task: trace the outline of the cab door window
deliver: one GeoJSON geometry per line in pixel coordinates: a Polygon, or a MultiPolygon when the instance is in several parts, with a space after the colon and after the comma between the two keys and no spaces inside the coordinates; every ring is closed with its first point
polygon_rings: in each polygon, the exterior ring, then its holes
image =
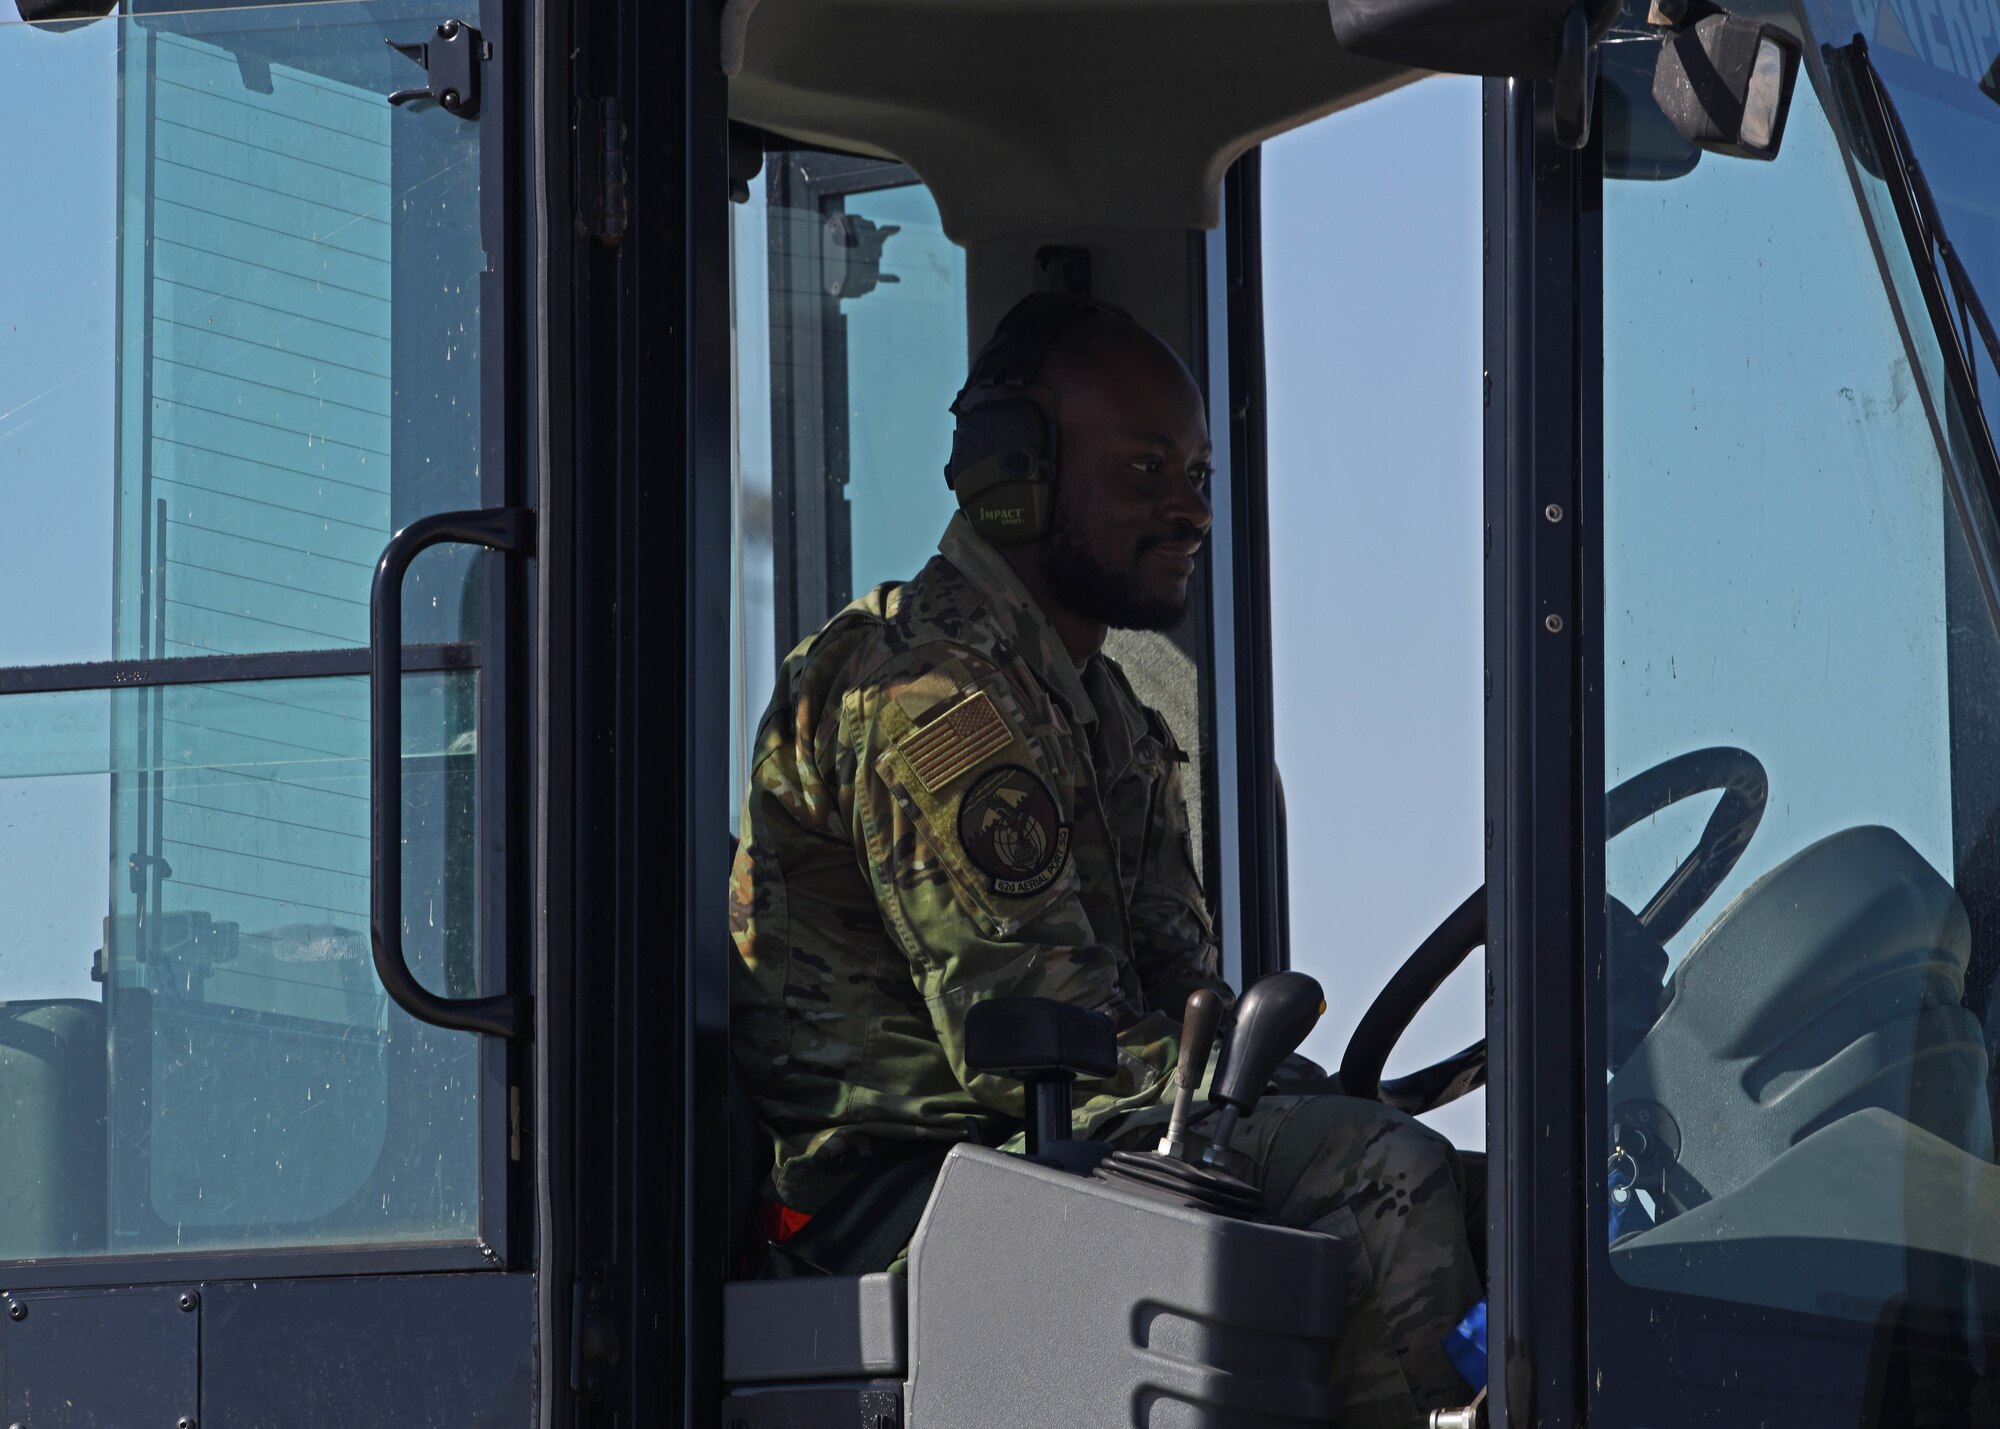
{"type": "MultiPolygon", "coordinates": [[[[374,973],[370,945],[368,601],[374,565],[391,533],[427,512],[498,504],[500,467],[483,393],[497,315],[483,309],[482,276],[498,256],[485,234],[484,122],[386,99],[425,73],[387,43],[432,40],[459,13],[401,1],[196,9],[151,5],[81,27],[0,23],[0,117],[14,150],[0,230],[8,261],[0,276],[0,504],[0,939],[0,1260],[418,1242],[458,1243],[469,1266],[495,1217],[489,1077],[498,1064],[473,1035],[420,1025],[391,1004],[374,973]]],[[[484,925],[481,822],[494,817],[497,697],[483,654],[502,626],[494,558],[447,546],[420,556],[405,585],[403,943],[418,976],[438,994],[469,995],[493,983],[499,931],[484,925]]]]}
{"type": "MultiPolygon", "coordinates": [[[[1900,290],[1913,261],[1871,194],[1884,180],[1838,142],[1858,131],[1840,76],[1856,55],[1847,7],[1818,7],[1832,47],[1801,76],[1780,155],[1767,165],[1688,154],[1676,177],[1647,182],[1608,156],[1604,190],[1603,723],[1605,1031],[1591,1077],[1605,1092],[1592,1160],[1593,1355],[1605,1356],[1597,1393],[1612,1422],[1640,1422],[1701,1382],[1765,1396],[1784,1375],[1799,1411],[1865,1424],[1975,1423],[1990,1391],[2000,1174],[1994,1163],[1995,814],[2000,814],[2000,761],[1990,714],[2000,693],[2000,647],[1988,578],[1996,534],[1978,473],[1942,434],[1976,420],[1937,381],[1938,336],[1900,290]]],[[[1990,154],[2000,117],[1971,77],[1937,77],[1990,154]]],[[[1956,213],[1965,243],[1991,248],[1991,206],[1956,213]]],[[[1960,8],[1994,37],[1996,12],[1984,3],[1960,8]]],[[[1903,22],[1884,4],[1876,43],[1903,22]]]]}

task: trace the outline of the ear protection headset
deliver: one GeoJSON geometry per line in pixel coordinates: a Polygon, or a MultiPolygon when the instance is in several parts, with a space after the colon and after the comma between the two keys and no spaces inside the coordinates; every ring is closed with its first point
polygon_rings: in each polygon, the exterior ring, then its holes
{"type": "Polygon", "coordinates": [[[1038,293],[1025,298],[1007,313],[973,363],[967,381],[949,408],[956,418],[951,456],[944,473],[976,534],[994,545],[1007,545],[1037,540],[1047,532],[1052,512],[1059,436],[1056,426],[1027,392],[1055,339],[1070,325],[1088,315],[1099,314],[1132,321],[1125,310],[1082,294],[1038,293]]]}

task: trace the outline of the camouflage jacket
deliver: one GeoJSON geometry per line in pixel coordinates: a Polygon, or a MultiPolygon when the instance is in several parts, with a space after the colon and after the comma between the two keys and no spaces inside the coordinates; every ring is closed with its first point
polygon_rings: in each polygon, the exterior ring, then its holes
{"type": "Polygon", "coordinates": [[[963,1059],[965,1012],[982,998],[1040,995],[1104,1010],[1119,1027],[1120,1066],[1110,1079],[1079,1084],[1076,1122],[1085,1133],[1158,1098],[1178,1048],[1178,1016],[1190,991],[1220,983],[1214,938],[1191,852],[1178,748],[1160,715],[1141,704],[1117,664],[1100,654],[1078,668],[1010,567],[956,515],[935,557],[912,583],[883,585],[855,602],[789,655],[757,738],[731,883],[733,1044],[775,1148],[774,1193],[809,1214],[891,1142],[1006,1138],[1024,1112],[1018,1083],[970,1072],[963,1059]]]}

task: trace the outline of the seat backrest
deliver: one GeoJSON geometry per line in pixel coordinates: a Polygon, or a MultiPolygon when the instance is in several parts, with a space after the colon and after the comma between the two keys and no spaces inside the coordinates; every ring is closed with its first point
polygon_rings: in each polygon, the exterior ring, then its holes
{"type": "Polygon", "coordinates": [[[1878,1107],[1986,1161],[1993,1150],[1987,1056],[1978,1020],[1961,1003],[1973,941],[1967,914],[1953,887],[1900,835],[1885,827],[1865,826],[1838,831],[1790,857],[1747,888],[1688,951],[1672,978],[1673,999],[1608,1087],[1612,1118],[1642,1128],[1668,1152],[1666,1191],[1684,1209],[1735,1190],[1812,1133],[1859,1109],[1878,1107]]]}
{"type": "Polygon", "coordinates": [[[103,1003],[85,999],[0,1002],[0,1167],[0,1257],[23,1259],[103,1251],[106,1221],[106,1026],[103,1003]]]}

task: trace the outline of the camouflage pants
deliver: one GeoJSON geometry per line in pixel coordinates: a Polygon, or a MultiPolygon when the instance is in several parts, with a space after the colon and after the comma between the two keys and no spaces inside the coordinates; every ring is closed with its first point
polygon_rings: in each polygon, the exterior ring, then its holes
{"type": "MultiPolygon", "coordinates": [[[[1232,1137],[1231,1148],[1249,1157],[1273,1218],[1283,1225],[1331,1233],[1347,1248],[1349,1292],[1346,1325],[1335,1355],[1333,1379],[1342,1396],[1342,1429],[1419,1429],[1432,1409],[1466,1404],[1473,1395],[1442,1353],[1442,1341],[1483,1293],[1466,1233],[1464,1176],[1456,1153],[1444,1138],[1411,1118],[1377,1102],[1321,1094],[1265,1097],[1232,1137]]],[[[1128,1117],[1108,1138],[1122,1149],[1151,1150],[1163,1130],[1167,1111],[1162,1107],[1128,1117]]],[[[1194,1132],[1213,1126],[1215,1113],[1203,1099],[1194,1132]]]]}

